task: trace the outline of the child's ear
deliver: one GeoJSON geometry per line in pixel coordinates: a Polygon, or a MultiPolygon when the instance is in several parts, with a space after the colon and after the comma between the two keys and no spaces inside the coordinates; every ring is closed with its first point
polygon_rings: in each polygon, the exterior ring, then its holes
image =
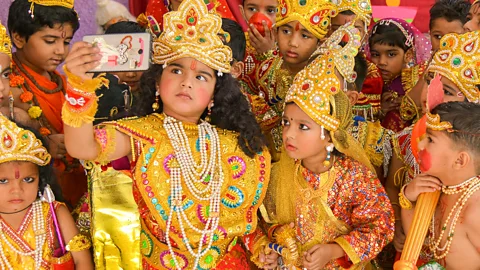
{"type": "Polygon", "coordinates": [[[356,91],[352,90],[348,90],[346,93],[347,96],[350,102],[350,103],[352,106],[356,104],[358,100],[359,96],[359,93],[356,91]]]}
{"type": "Polygon", "coordinates": [[[26,38],[21,36],[21,35],[15,32],[13,32],[12,35],[12,41],[17,49],[22,49],[26,43],[26,38]]]}
{"type": "Polygon", "coordinates": [[[471,155],[466,151],[461,151],[458,155],[455,161],[454,165],[454,169],[461,170],[465,169],[465,167],[466,167],[473,161],[471,155]]]}
{"type": "Polygon", "coordinates": [[[407,68],[408,67],[412,67],[411,64],[412,66],[415,62],[415,55],[413,49],[414,48],[411,48],[407,50],[404,55],[404,62],[407,68]]]}
{"type": "Polygon", "coordinates": [[[243,69],[244,71],[244,63],[241,61],[235,61],[235,62],[231,67],[231,75],[236,79],[241,76],[243,69]]]}

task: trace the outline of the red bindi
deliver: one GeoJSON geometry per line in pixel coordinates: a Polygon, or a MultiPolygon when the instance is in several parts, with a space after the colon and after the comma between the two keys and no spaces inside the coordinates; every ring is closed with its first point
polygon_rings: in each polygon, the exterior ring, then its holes
{"type": "Polygon", "coordinates": [[[66,37],[66,31],[62,31],[61,37],[64,38],[66,37]]]}
{"type": "Polygon", "coordinates": [[[295,26],[295,30],[298,31],[300,30],[300,24],[298,21],[295,26]]]}
{"type": "Polygon", "coordinates": [[[196,60],[192,60],[190,67],[191,70],[195,70],[196,68],[197,61],[196,60]]]}
{"type": "Polygon", "coordinates": [[[18,166],[15,166],[14,171],[15,169],[15,179],[19,179],[20,177],[20,172],[18,166]]]}

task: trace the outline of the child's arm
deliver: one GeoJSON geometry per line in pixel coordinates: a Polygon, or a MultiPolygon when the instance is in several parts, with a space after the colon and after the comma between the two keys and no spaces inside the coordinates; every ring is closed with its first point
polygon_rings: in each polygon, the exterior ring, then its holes
{"type": "MultiPolygon", "coordinates": [[[[64,124],[65,146],[69,154],[73,157],[85,160],[95,160],[98,156],[102,154],[101,151],[104,147],[100,145],[95,138],[94,133],[93,123],[89,122],[78,127],[74,127],[64,124]]],[[[88,43],[82,42],[76,42],[73,46],[65,62],[65,66],[68,72],[77,77],[85,83],[92,79],[91,74],[87,74],[88,71],[93,69],[99,64],[98,60],[102,57],[98,55],[99,50],[88,43]]],[[[106,143],[115,145],[115,149],[104,158],[107,160],[114,160],[129,155],[131,151],[130,137],[115,130],[115,135],[110,136],[110,141],[106,143]]],[[[64,110],[65,106],[69,107],[65,103],[64,110]]],[[[76,89],[81,91],[83,89],[76,89]]]]}
{"type": "Polygon", "coordinates": [[[480,193],[478,190],[470,199],[466,207],[464,215],[464,222],[468,239],[475,248],[480,255],[480,236],[479,238],[480,232],[480,207],[478,207],[478,200],[480,197],[480,193]]]}
{"type": "Polygon", "coordinates": [[[400,252],[403,248],[405,237],[404,231],[402,227],[401,214],[401,207],[400,207],[398,195],[400,191],[400,187],[395,184],[395,177],[396,173],[404,167],[404,164],[400,158],[395,154],[392,157],[389,168],[388,175],[386,180],[385,187],[387,194],[391,202],[394,211],[395,217],[395,232],[394,239],[393,243],[396,250],[400,252]]]}
{"type": "Polygon", "coordinates": [[[394,216],[392,207],[385,191],[379,180],[375,177],[374,173],[366,169],[352,169],[348,171],[356,170],[356,174],[347,174],[343,177],[354,177],[354,180],[347,180],[345,184],[347,184],[347,188],[351,186],[351,192],[345,191],[345,203],[345,207],[349,207],[351,212],[350,216],[352,231],[345,235],[339,237],[334,240],[345,251],[346,255],[336,261],[345,268],[352,264],[357,264],[363,261],[368,261],[376,257],[383,247],[393,239],[394,229],[394,216]]]}
{"type": "MultiPolygon", "coordinates": [[[[417,202],[418,196],[422,193],[429,192],[433,192],[437,190],[441,190],[442,185],[439,179],[429,175],[423,174],[419,174],[408,184],[404,187],[403,191],[404,197],[412,203],[417,202]]],[[[413,204],[411,209],[402,208],[402,222],[405,233],[407,236],[414,214],[414,207],[413,204]]]]}
{"type": "MultiPolygon", "coordinates": [[[[65,244],[69,244],[73,237],[79,234],[78,230],[73,219],[68,210],[64,205],[60,205],[56,211],[57,217],[59,221],[59,224],[63,238],[64,238],[65,244]]],[[[75,265],[75,270],[87,270],[94,269],[93,263],[92,261],[92,257],[88,248],[80,251],[73,251],[71,252],[75,265]]]]}

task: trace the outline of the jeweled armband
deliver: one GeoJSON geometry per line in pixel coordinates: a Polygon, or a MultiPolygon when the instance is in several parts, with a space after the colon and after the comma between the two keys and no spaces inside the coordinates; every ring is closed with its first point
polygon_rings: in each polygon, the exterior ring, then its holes
{"type": "Polygon", "coordinates": [[[70,240],[66,246],[67,251],[74,252],[85,250],[90,248],[91,247],[91,243],[89,239],[85,235],[81,234],[77,234],[70,240]]]}

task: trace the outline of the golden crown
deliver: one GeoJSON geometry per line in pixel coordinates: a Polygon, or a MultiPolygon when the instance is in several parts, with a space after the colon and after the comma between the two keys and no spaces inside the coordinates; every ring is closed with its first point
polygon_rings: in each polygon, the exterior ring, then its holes
{"type": "Polygon", "coordinates": [[[4,53],[10,56],[10,57],[12,56],[11,52],[12,46],[11,41],[8,35],[6,28],[0,23],[0,53],[4,53]]]}
{"type": "Polygon", "coordinates": [[[339,120],[334,117],[331,108],[335,102],[333,96],[338,91],[340,91],[340,83],[338,78],[335,73],[335,67],[333,61],[334,54],[328,52],[325,54],[321,55],[316,58],[305,68],[296,75],[286,97],[285,103],[294,102],[317,123],[322,126],[331,131],[337,130],[340,124],[339,120]]]}
{"type": "Polygon", "coordinates": [[[27,0],[33,4],[36,4],[44,6],[59,6],[71,9],[73,9],[74,5],[74,0],[27,0]]]}
{"type": "Polygon", "coordinates": [[[310,64],[296,75],[293,83],[288,92],[285,103],[294,102],[317,123],[330,131],[335,131],[340,127],[341,119],[336,118],[334,95],[338,94],[341,89],[340,79],[335,73],[336,67],[342,75],[354,80],[357,74],[353,71],[354,65],[354,56],[358,53],[358,49],[361,45],[359,31],[350,23],[341,27],[330,36],[322,45],[319,51],[320,55],[313,60],[310,64]],[[340,43],[346,35],[348,39],[347,43],[342,47],[340,43]]]}
{"type": "Polygon", "coordinates": [[[328,0],[280,0],[276,17],[276,26],[280,26],[293,21],[298,21],[311,33],[321,40],[328,32],[330,26],[331,18],[335,16],[337,12],[337,2],[333,2],[328,0]]]}
{"type": "Polygon", "coordinates": [[[337,70],[340,72],[344,79],[350,83],[355,82],[357,75],[354,70],[355,64],[355,57],[358,53],[359,48],[361,45],[361,38],[359,30],[354,27],[353,22],[350,22],[340,27],[327,39],[317,51],[323,54],[331,51],[334,56],[333,61],[337,70]]]}
{"type": "Polygon", "coordinates": [[[153,44],[154,52],[153,61],[157,64],[167,64],[180,58],[191,57],[198,60],[221,74],[230,72],[232,57],[232,50],[222,42],[218,34],[221,30],[221,26],[222,22],[221,17],[214,13],[209,13],[206,4],[201,0],[184,0],[180,5],[178,11],[167,12],[164,16],[164,30],[159,37],[153,44]]]}
{"type": "Polygon", "coordinates": [[[13,122],[9,120],[4,116],[0,114],[0,155],[0,163],[15,161],[26,161],[34,163],[40,166],[44,166],[49,164],[51,157],[46,148],[42,144],[40,140],[30,131],[20,128],[13,122]]]}
{"type": "Polygon", "coordinates": [[[429,112],[427,112],[426,117],[426,127],[432,130],[438,131],[442,131],[445,130],[449,131],[453,129],[453,127],[451,123],[447,121],[444,121],[442,122],[439,115],[437,114],[432,114],[429,112]]]}
{"type": "Polygon", "coordinates": [[[480,32],[476,31],[474,32],[469,32],[461,35],[452,33],[444,36],[440,42],[440,48],[435,54],[428,68],[428,72],[436,72],[447,78],[457,85],[460,90],[470,102],[479,103],[480,101],[480,92],[477,87],[480,83],[480,32]]]}
{"type": "Polygon", "coordinates": [[[367,27],[370,23],[372,18],[372,9],[371,5],[370,0],[341,0],[340,4],[338,6],[338,13],[348,10],[352,11],[356,16],[356,18],[360,19],[366,23],[367,27]]]}

